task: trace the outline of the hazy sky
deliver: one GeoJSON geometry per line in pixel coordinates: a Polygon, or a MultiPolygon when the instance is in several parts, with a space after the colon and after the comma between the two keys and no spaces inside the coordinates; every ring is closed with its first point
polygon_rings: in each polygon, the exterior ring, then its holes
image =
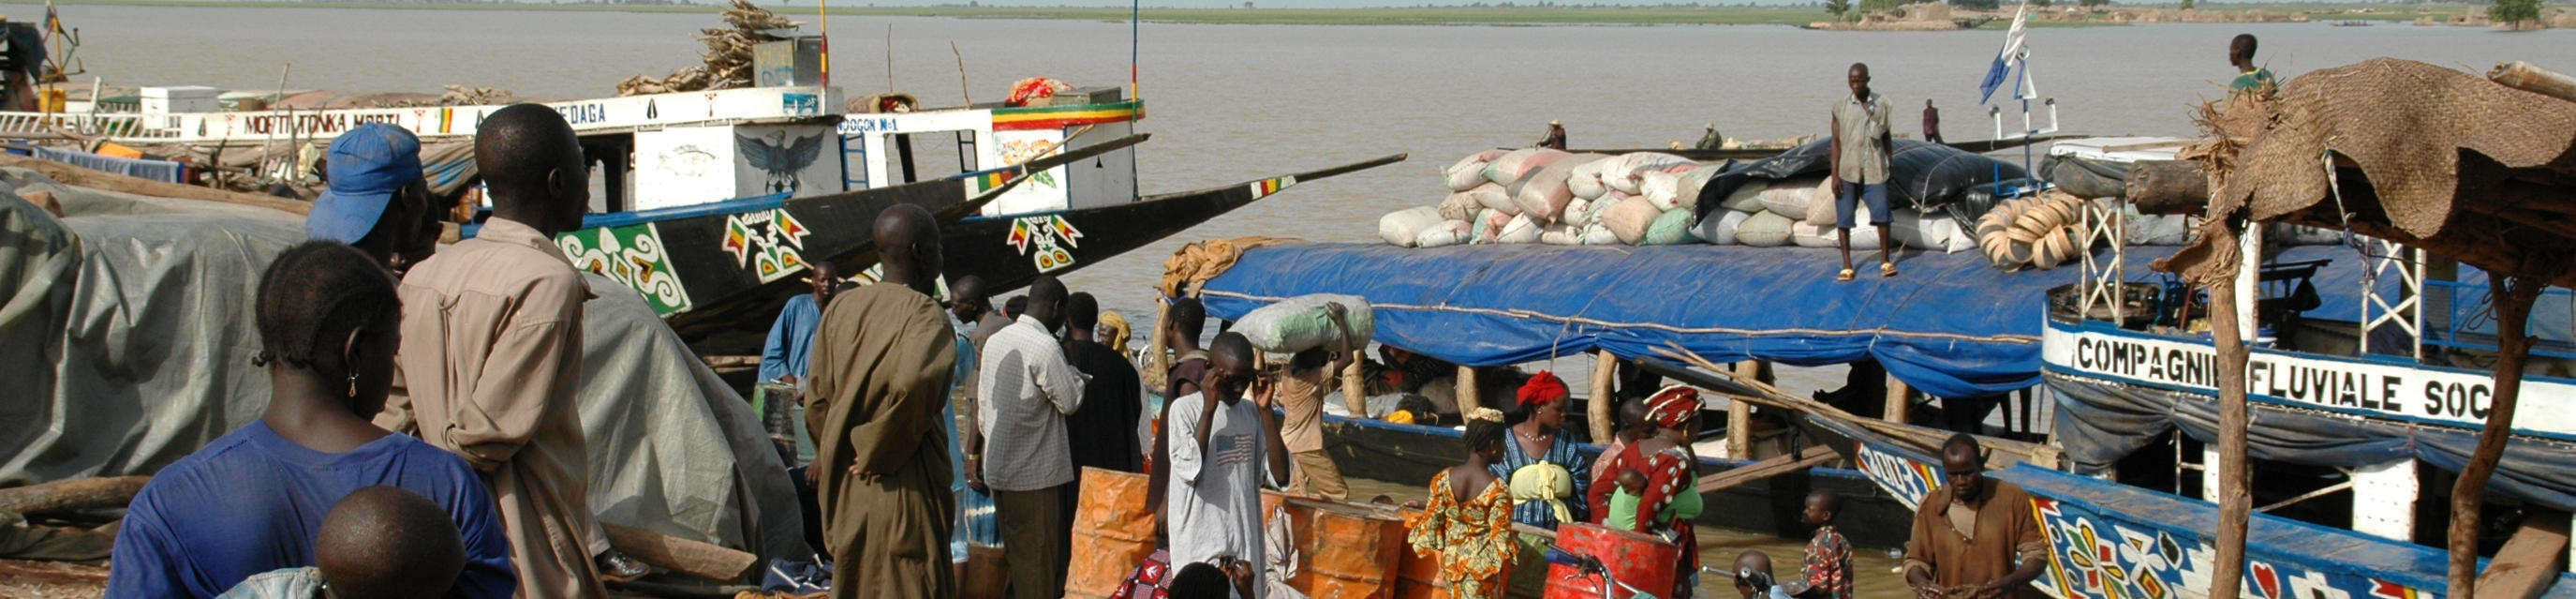
{"type": "MultiPolygon", "coordinates": [[[[1473,4],[1473,0],[1253,0],[1258,8],[1353,8],[1370,7],[1473,4]]],[[[1131,6],[1130,2],[1117,0],[978,0],[984,6],[1131,6]]],[[[1241,6],[1242,0],[1144,0],[1145,7],[1209,8],[1241,6]]],[[[962,4],[968,0],[831,0],[836,4],[850,5],[911,6],[962,4]]],[[[1817,0],[1701,0],[1706,4],[1733,4],[1748,3],[1763,5],[1808,4],[1817,0]]],[[[1641,6],[1662,4],[1662,0],[1555,0],[1561,3],[1583,5],[1595,2],[1641,6]]],[[[1541,0],[1511,0],[1519,4],[1535,4],[1541,0]]],[[[1489,4],[1497,4],[1506,0],[1483,0],[1489,4]]],[[[770,0],[756,0],[769,5],[770,0]]],[[[2206,0],[2213,2],[2224,2],[2228,0],[2206,0]]],[[[2157,4],[2172,4],[2163,0],[2157,4]]]]}

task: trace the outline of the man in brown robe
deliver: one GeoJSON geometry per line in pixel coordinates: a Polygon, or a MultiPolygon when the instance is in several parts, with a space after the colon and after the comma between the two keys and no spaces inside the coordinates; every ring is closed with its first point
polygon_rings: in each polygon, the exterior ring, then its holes
{"type": "Polygon", "coordinates": [[[611,551],[587,501],[587,451],[574,394],[581,380],[582,303],[590,298],[587,285],[553,241],[557,233],[578,226],[588,203],[588,167],[573,130],[553,108],[519,103],[491,113],[479,126],[475,162],[493,197],[493,216],[474,238],[456,244],[412,268],[398,290],[405,308],[397,360],[408,384],[409,406],[390,404],[377,423],[393,430],[413,430],[423,440],[464,457],[489,483],[520,581],[520,597],[604,597],[603,569],[623,577],[643,574],[642,564],[611,551]]]}
{"type": "Polygon", "coordinates": [[[903,203],[884,210],[875,221],[874,236],[885,275],[877,283],[841,294],[826,308],[812,352],[809,392],[805,395],[809,432],[816,443],[824,537],[834,561],[832,597],[946,598],[955,595],[957,584],[948,551],[955,508],[947,434],[939,419],[948,404],[957,352],[955,334],[944,308],[931,296],[941,272],[940,238],[932,215],[918,206],[903,203]]]}
{"type": "Polygon", "coordinates": [[[1962,433],[1949,438],[1942,449],[1945,485],[1928,494],[1913,520],[1911,540],[1907,543],[1903,570],[1908,584],[1920,599],[1938,599],[1963,596],[1981,599],[2001,597],[2034,598],[2042,596],[2027,584],[2042,573],[2049,547],[2032,510],[2031,497],[2015,484],[1983,477],[1983,452],[1973,437],[1962,433]]]}

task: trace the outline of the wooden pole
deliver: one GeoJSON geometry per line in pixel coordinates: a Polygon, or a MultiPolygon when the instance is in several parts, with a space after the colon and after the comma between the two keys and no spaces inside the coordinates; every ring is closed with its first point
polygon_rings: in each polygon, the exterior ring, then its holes
{"type": "MultiPolygon", "coordinates": [[[[1352,418],[1368,418],[1366,385],[1362,370],[1362,361],[1355,355],[1340,374],[1342,392],[1352,418]]],[[[1360,351],[1353,348],[1352,352],[1360,351]]]]}
{"type": "MultiPolygon", "coordinates": [[[[1750,411],[1753,405],[1746,399],[1729,396],[1727,446],[1731,459],[1742,460],[1752,460],[1750,411]]],[[[1734,364],[1732,368],[1740,379],[1750,380],[1758,376],[1760,365],[1759,361],[1745,360],[1734,364]]]]}
{"type": "Polygon", "coordinates": [[[1607,350],[1597,350],[1589,392],[1587,411],[1592,442],[1605,445],[1611,441],[1614,429],[1613,384],[1619,359],[1607,350]]]}
{"type": "Polygon", "coordinates": [[[34,514],[68,512],[97,508],[122,507],[128,505],[149,479],[144,476],[115,477],[72,479],[5,489],[0,489],[0,512],[20,514],[34,514]]]}
{"type": "Polygon", "coordinates": [[[2447,597],[2476,597],[2478,529],[2486,486],[2495,472],[2511,430],[2525,364],[2533,344],[2527,330],[2529,314],[2543,284],[2537,280],[2490,272],[2490,292],[2493,296],[2499,342],[2499,358],[2494,370],[2492,403],[2473,455],[2461,470],[2452,494],[2452,514],[2448,532],[2449,564],[2447,597]]]}
{"type": "Polygon", "coordinates": [[[1462,418],[1471,417],[1476,408],[1481,407],[1481,397],[1478,391],[1477,376],[1473,366],[1458,366],[1456,378],[1456,403],[1462,418]]]}
{"type": "MultiPolygon", "coordinates": [[[[2239,323],[2238,294],[2255,292],[2237,288],[2244,276],[2233,276],[2210,285],[2214,346],[2219,370],[2218,398],[2220,403],[2219,516],[2216,553],[2212,571],[2210,597],[2239,597],[2244,577],[2247,528],[2251,510],[2247,464],[2247,373],[2249,353],[2244,335],[2252,333],[2239,323]]],[[[2241,253],[2230,254],[2228,250],[2251,246],[2220,242],[2217,259],[2220,271],[2234,270],[2240,275],[2251,268],[2248,255],[2241,253]]],[[[2258,236],[2260,231],[2231,215],[2228,230],[2238,236],[2258,236]]]]}
{"type": "MultiPolygon", "coordinates": [[[[1167,330],[1172,301],[1158,301],[1153,330],[1150,336],[1145,361],[1145,371],[1140,378],[1153,390],[1167,392],[1171,382],[1168,377],[1171,360],[1168,354],[1167,330]]],[[[1178,398],[1165,397],[1167,402],[1178,398]]]]}
{"type": "Polygon", "coordinates": [[[2541,94],[2569,101],[2576,101],[2576,78],[2539,68],[2523,61],[2499,64],[2490,71],[2489,78],[2496,83],[2517,89],[2541,94]]]}
{"type": "Polygon", "coordinates": [[[1886,377],[1886,394],[1884,401],[1883,419],[1890,422],[1901,423],[1907,422],[1911,403],[1911,390],[1909,385],[1891,374],[1886,377]]]}

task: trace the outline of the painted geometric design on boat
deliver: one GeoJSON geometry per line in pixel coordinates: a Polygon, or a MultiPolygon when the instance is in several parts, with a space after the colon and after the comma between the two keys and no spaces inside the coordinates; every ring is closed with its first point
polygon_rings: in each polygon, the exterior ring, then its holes
{"type": "Polygon", "coordinates": [[[690,310],[692,301],[668,259],[666,248],[654,224],[596,228],[569,232],[557,236],[557,244],[576,268],[603,275],[641,293],[659,314],[664,315],[690,310]]]}
{"type": "Polygon", "coordinates": [[[802,240],[811,232],[787,210],[780,208],[729,215],[726,220],[726,230],[721,245],[736,258],[738,267],[752,269],[761,283],[769,283],[805,268],[807,263],[801,256],[802,240]]]}
{"type": "Polygon", "coordinates": [[[1883,451],[1866,443],[1859,443],[1857,454],[1860,468],[1872,479],[1911,509],[1918,509],[1929,493],[1941,486],[1942,478],[1932,465],[1899,454],[1883,451]]]}
{"type": "MultiPolygon", "coordinates": [[[[2208,589],[2216,551],[2206,538],[2180,539],[2150,523],[2131,523],[2095,513],[2079,505],[2044,497],[2032,497],[2032,509],[2050,546],[2048,571],[2032,584],[2047,595],[2061,599],[2172,599],[2183,595],[2183,589],[2208,589]]],[[[2357,598],[2434,599],[2438,594],[2370,577],[2313,570],[2296,563],[2249,555],[2245,572],[2244,595],[2266,599],[2352,599],[2357,598]]]]}
{"type": "Polygon", "coordinates": [[[980,195],[987,191],[1001,186],[1009,181],[1016,173],[1018,169],[1000,169],[976,175],[968,180],[970,188],[969,196],[980,195]]]}
{"type": "Polygon", "coordinates": [[[1061,215],[1016,217],[1006,240],[1018,253],[1029,255],[1040,274],[1070,267],[1075,261],[1066,247],[1078,247],[1083,234],[1061,215]]]}
{"type": "Polygon", "coordinates": [[[1253,182],[1248,185],[1252,198],[1256,200],[1276,193],[1281,190],[1297,183],[1295,176],[1284,176],[1253,182]]]}

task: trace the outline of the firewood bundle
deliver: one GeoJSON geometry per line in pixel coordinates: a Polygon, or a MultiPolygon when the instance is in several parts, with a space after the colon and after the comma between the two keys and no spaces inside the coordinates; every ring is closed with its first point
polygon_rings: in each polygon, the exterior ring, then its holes
{"type": "Polygon", "coordinates": [[[623,96],[747,87],[753,83],[753,50],[758,44],[788,39],[771,32],[801,27],[802,23],[781,17],[746,0],[733,0],[733,6],[721,15],[729,28],[705,28],[696,36],[707,48],[702,54],[704,64],[682,68],[660,78],[638,75],[617,84],[618,93],[623,96]]]}

